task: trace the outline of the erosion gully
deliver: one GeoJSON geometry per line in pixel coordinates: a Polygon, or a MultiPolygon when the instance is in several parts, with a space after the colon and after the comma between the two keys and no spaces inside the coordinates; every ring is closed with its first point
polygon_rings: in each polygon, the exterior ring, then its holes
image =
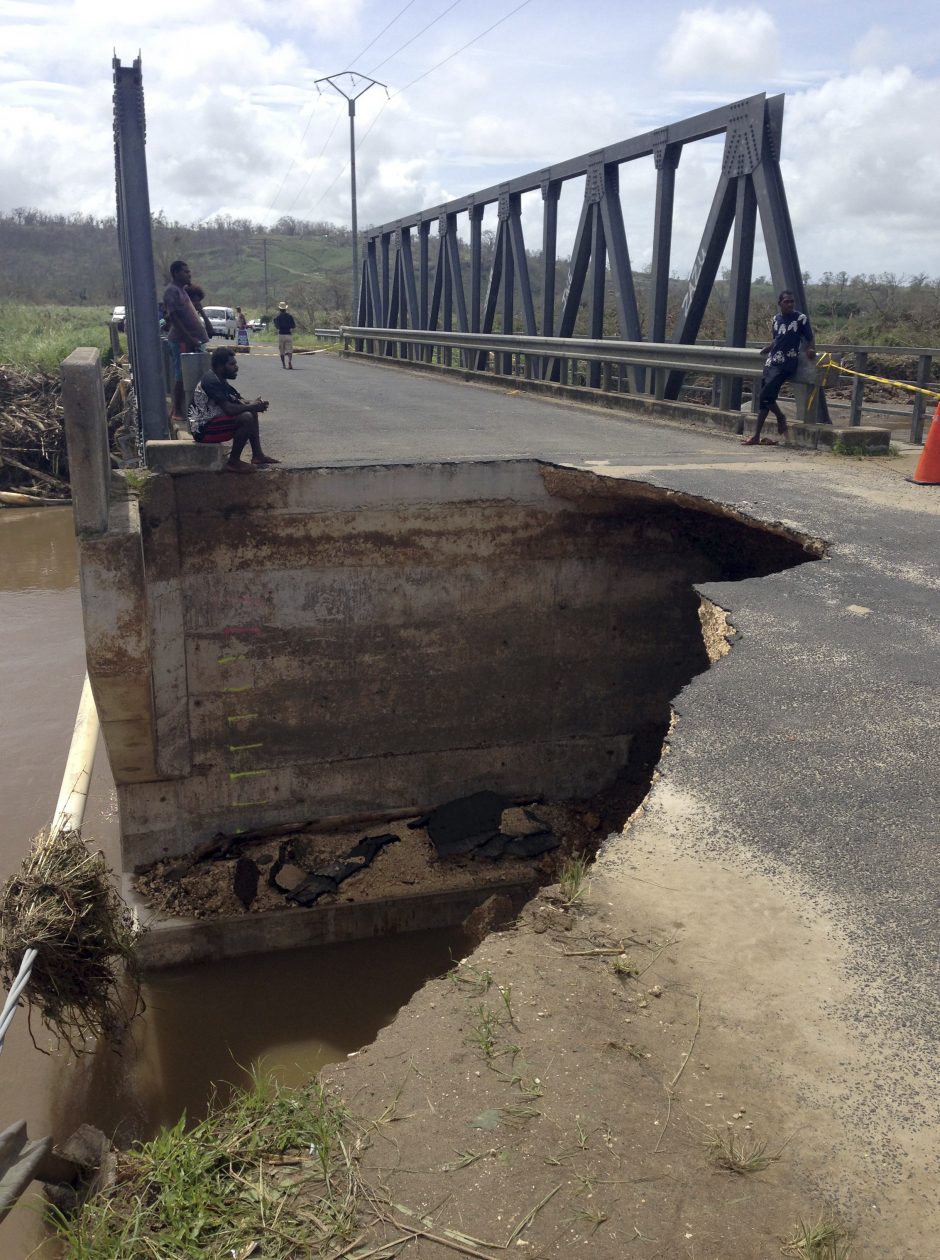
{"type": "MultiPolygon", "coordinates": [[[[427,979],[448,969],[466,942],[459,928],[239,958],[162,971],[148,977],[143,992],[146,1009],[121,1046],[76,1059],[52,1047],[43,1028],[22,1009],[7,1038],[0,1081],[0,1128],[25,1117],[32,1138],[50,1133],[61,1142],[82,1123],[94,1124],[121,1145],[151,1135],[162,1125],[202,1115],[213,1089],[243,1083],[259,1062],[291,1085],[369,1042],[427,979]]],[[[68,508],[0,512],[0,622],[5,650],[0,660],[4,721],[0,727],[0,785],[7,820],[0,845],[0,876],[6,878],[20,866],[32,836],[48,822],[56,799],[84,674],[84,649],[73,520],[68,508]]],[[[679,521],[684,508],[675,504],[678,514],[670,530],[685,548],[690,537],[720,539],[705,575],[750,578],[811,559],[800,540],[766,530],[766,550],[751,524],[713,516],[704,528],[696,511],[679,521]]],[[[663,645],[663,688],[640,764],[623,766],[620,781],[630,783],[630,798],[616,799],[621,823],[645,793],[669,719],[671,694],[710,663],[698,621],[699,601],[690,588],[681,602],[685,663],[676,671],[674,634],[663,645]]],[[[119,840],[114,790],[103,749],[99,754],[84,826],[85,840],[119,865],[119,840]]],[[[25,1255],[43,1239],[38,1189],[3,1224],[0,1254],[25,1255]]],[[[55,1255],[54,1245],[47,1240],[38,1254],[55,1255]]]]}

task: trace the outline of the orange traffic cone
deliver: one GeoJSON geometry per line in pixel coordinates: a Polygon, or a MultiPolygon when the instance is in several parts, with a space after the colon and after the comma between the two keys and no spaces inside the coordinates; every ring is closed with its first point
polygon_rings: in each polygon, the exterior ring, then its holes
{"type": "Polygon", "coordinates": [[[933,419],[925,444],[923,451],[914,474],[909,480],[914,484],[921,485],[940,485],[940,404],[938,404],[933,419]]]}

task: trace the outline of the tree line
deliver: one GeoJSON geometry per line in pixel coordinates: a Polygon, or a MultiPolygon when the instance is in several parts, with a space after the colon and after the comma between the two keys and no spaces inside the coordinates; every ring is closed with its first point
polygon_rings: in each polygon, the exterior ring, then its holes
{"type": "MultiPolygon", "coordinates": [[[[306,327],[350,322],[352,313],[351,230],[326,221],[309,221],[284,215],[271,228],[246,218],[219,216],[203,223],[185,224],[169,219],[162,211],[151,216],[156,291],[165,285],[170,262],[179,256],[190,262],[210,304],[239,305],[252,314],[269,313],[286,300],[306,327]]],[[[0,300],[68,305],[110,306],[124,301],[115,218],[80,214],[54,214],[23,206],[0,214],[0,300]]],[[[940,278],[886,272],[853,274],[827,271],[817,278],[804,274],[808,308],[820,340],[845,344],[940,345],[940,278]]],[[[752,283],[749,338],[763,340],[776,305],[774,289],[767,277],[759,276],[752,283]]],[[[720,340],[724,338],[729,294],[727,274],[716,282],[699,337],[720,340]]],[[[528,253],[531,284],[538,310],[544,280],[541,253],[528,253]]],[[[638,269],[634,276],[644,324],[649,292],[649,273],[638,269]]],[[[605,334],[620,335],[609,286],[605,334]]],[[[483,231],[483,270],[488,271],[494,248],[494,233],[483,231]]],[[[568,261],[557,263],[556,293],[564,292],[568,261]]],[[[676,273],[672,306],[677,307],[686,279],[676,273]]],[[[461,255],[469,286],[469,248],[461,242],[461,255]]]]}

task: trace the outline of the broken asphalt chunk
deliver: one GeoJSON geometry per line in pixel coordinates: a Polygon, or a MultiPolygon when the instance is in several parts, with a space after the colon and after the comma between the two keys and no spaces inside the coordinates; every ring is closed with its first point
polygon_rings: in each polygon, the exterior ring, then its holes
{"type": "Polygon", "coordinates": [[[320,897],[328,893],[336,893],[338,886],[334,880],[317,875],[312,875],[287,895],[287,900],[304,907],[312,906],[320,897]]]}
{"type": "Polygon", "coordinates": [[[513,837],[506,846],[505,855],[518,858],[529,858],[536,857],[558,848],[561,842],[558,836],[549,831],[543,831],[538,833],[513,837]]]}
{"type": "Polygon", "coordinates": [[[366,864],[360,861],[344,861],[340,860],[317,870],[314,874],[321,878],[332,880],[337,885],[364,868],[366,864]]]}
{"type": "Polygon", "coordinates": [[[393,833],[385,833],[381,835],[364,837],[349,851],[348,858],[364,858],[363,866],[369,865],[380,850],[390,844],[398,842],[401,838],[393,833]]]}
{"type": "Polygon", "coordinates": [[[475,848],[479,848],[499,832],[501,814],[511,803],[508,798],[491,791],[481,791],[468,796],[453,800],[435,808],[428,817],[427,826],[428,836],[440,856],[448,856],[470,852],[475,848]]]}
{"type": "Polygon", "coordinates": [[[233,880],[233,891],[248,911],[256,898],[259,879],[259,871],[255,862],[247,857],[239,857],[235,865],[233,880]]]}

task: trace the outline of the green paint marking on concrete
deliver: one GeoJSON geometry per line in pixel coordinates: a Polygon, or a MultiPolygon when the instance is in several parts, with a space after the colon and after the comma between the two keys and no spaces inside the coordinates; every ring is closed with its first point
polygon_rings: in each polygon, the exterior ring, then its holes
{"type": "Polygon", "coordinates": [[[226,717],[227,723],[232,724],[241,721],[251,720],[257,718],[258,714],[256,713],[243,713],[226,717]]]}
{"type": "Polygon", "coordinates": [[[236,772],[230,772],[229,776],[230,780],[237,780],[242,778],[263,776],[269,774],[268,770],[264,769],[262,770],[251,770],[236,772]]]}
{"type": "Polygon", "coordinates": [[[233,804],[232,808],[243,808],[265,806],[272,803],[270,800],[257,800],[253,801],[237,802],[233,804]]]}
{"type": "Polygon", "coordinates": [[[244,654],[235,654],[237,655],[219,656],[217,663],[220,665],[226,665],[246,658],[244,654]]]}
{"type": "Polygon", "coordinates": [[[223,692],[228,693],[240,693],[253,689],[250,684],[234,687],[227,687],[223,688],[223,692]]]}
{"type": "Polygon", "coordinates": [[[263,742],[262,742],[239,745],[229,745],[229,750],[233,752],[252,750],[260,748],[264,746],[263,742]]]}

